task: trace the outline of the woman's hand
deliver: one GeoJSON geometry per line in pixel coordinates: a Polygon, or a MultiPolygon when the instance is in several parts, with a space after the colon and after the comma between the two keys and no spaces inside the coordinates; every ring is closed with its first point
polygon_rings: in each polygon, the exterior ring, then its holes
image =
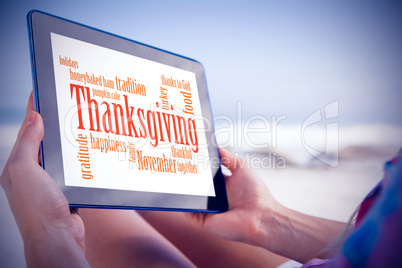
{"type": "Polygon", "coordinates": [[[320,252],[327,244],[332,239],[346,227],[345,223],[338,222],[303,214],[285,207],[275,200],[265,184],[259,177],[246,167],[242,167],[242,161],[226,150],[220,149],[222,164],[229,168],[233,175],[225,178],[229,205],[229,209],[226,213],[215,214],[192,213],[189,218],[194,224],[226,239],[243,242],[264,248],[279,255],[302,262],[306,262],[312,258],[317,257],[320,252]]]}
{"type": "Polygon", "coordinates": [[[227,177],[225,176],[229,207],[228,212],[217,214],[209,214],[195,213],[191,214],[191,220],[197,225],[221,237],[229,240],[245,242],[251,244],[255,244],[256,237],[260,232],[260,227],[269,228],[269,226],[262,226],[263,217],[265,213],[271,211],[273,217],[276,210],[281,210],[282,206],[274,199],[264,182],[252,171],[242,166],[243,164],[240,159],[225,149],[220,149],[221,159],[222,163],[231,171],[232,175],[227,177]]]}
{"type": "Polygon", "coordinates": [[[6,194],[8,201],[24,242],[24,248],[28,266],[55,267],[79,267],[87,265],[84,255],[84,226],[80,217],[76,213],[71,214],[67,200],[59,188],[50,176],[38,163],[38,155],[40,143],[43,137],[44,129],[41,116],[33,110],[33,102],[31,93],[25,118],[10,156],[0,178],[0,182],[6,194]]]}

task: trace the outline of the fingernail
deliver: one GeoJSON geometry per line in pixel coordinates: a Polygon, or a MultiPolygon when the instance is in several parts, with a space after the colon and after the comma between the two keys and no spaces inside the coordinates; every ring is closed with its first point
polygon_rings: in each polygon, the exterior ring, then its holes
{"type": "Polygon", "coordinates": [[[36,113],[35,111],[31,111],[28,113],[27,122],[26,120],[26,125],[27,127],[31,125],[35,122],[36,118],[36,113]]]}

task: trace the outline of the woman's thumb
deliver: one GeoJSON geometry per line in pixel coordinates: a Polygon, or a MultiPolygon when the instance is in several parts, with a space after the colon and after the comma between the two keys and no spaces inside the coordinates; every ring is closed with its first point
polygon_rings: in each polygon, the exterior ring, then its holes
{"type": "Polygon", "coordinates": [[[37,112],[33,111],[29,111],[27,114],[25,122],[24,121],[25,126],[17,142],[18,143],[16,152],[16,156],[24,158],[27,157],[31,158],[31,157],[37,161],[40,143],[43,138],[44,131],[43,126],[42,118],[37,112]]]}

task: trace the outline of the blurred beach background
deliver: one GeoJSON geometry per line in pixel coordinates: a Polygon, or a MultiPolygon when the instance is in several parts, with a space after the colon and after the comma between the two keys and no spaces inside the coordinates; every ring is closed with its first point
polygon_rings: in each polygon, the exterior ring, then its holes
{"type": "MultiPolygon", "coordinates": [[[[32,88],[26,15],[30,9],[38,9],[200,61],[205,67],[212,109],[215,119],[218,143],[245,159],[245,163],[262,177],[275,197],[285,205],[308,214],[345,221],[369,191],[381,179],[384,162],[396,155],[402,145],[402,3],[398,1],[345,1],[190,1],[69,1],[61,2],[45,0],[21,1],[4,0],[0,4],[1,59],[0,64],[0,171],[4,167],[23,118],[28,97],[32,88]]],[[[8,205],[4,192],[0,189],[0,267],[21,267],[25,265],[22,242],[8,205]]]]}

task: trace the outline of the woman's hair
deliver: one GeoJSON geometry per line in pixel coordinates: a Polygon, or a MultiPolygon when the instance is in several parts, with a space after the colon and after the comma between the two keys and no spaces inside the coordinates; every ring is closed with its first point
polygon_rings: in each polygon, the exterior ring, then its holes
{"type": "MultiPolygon", "coordinates": [[[[354,211],[350,217],[346,226],[343,231],[338,234],[335,238],[330,241],[327,245],[318,255],[318,257],[323,258],[329,258],[333,256],[338,252],[339,252],[349,236],[354,230],[357,215],[359,211],[360,207],[360,204],[354,211]]],[[[402,154],[402,147],[401,147],[398,152],[396,156],[401,156],[402,154]]],[[[384,170],[381,171],[384,172],[384,170]]]]}
{"type": "Polygon", "coordinates": [[[360,208],[360,204],[353,212],[348,221],[345,228],[334,238],[330,241],[327,245],[318,255],[319,258],[328,258],[332,257],[338,252],[339,252],[349,236],[354,230],[357,215],[360,208]]]}

